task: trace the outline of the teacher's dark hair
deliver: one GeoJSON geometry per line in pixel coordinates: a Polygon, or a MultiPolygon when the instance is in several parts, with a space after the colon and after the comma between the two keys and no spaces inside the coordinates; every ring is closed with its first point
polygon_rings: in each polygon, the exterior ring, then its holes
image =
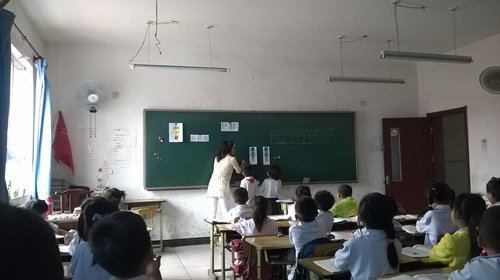
{"type": "Polygon", "coordinates": [[[216,157],[217,157],[217,162],[219,162],[229,154],[234,146],[234,141],[228,141],[224,140],[226,141],[222,141],[219,147],[219,150],[216,157]]]}

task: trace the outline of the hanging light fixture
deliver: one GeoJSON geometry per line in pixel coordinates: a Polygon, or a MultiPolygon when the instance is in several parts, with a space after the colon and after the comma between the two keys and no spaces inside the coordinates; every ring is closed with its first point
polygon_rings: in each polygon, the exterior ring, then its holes
{"type": "Polygon", "coordinates": [[[395,25],[397,41],[397,51],[389,50],[382,50],[380,57],[383,59],[394,59],[407,60],[428,61],[434,62],[455,63],[461,63],[465,64],[473,62],[472,57],[468,56],[461,56],[457,55],[456,48],[456,30],[455,11],[457,10],[457,6],[449,9],[453,12],[453,22],[454,30],[453,28],[454,40],[455,54],[451,55],[431,53],[411,52],[400,51],[399,35],[399,31],[397,13],[397,8],[400,7],[411,9],[419,9],[425,11],[425,6],[408,3],[403,2],[399,0],[395,0],[390,3],[394,5],[394,11],[395,25]]]}
{"type": "Polygon", "coordinates": [[[344,36],[338,36],[340,49],[340,64],[341,76],[328,76],[328,82],[352,82],[375,83],[384,83],[401,84],[405,83],[404,79],[396,79],[389,77],[390,78],[376,77],[371,77],[349,76],[344,76],[343,65],[343,43],[353,43],[359,40],[367,37],[367,35],[362,35],[364,36],[351,38],[344,36]]]}
{"type": "Polygon", "coordinates": [[[162,54],[161,50],[159,46],[161,43],[158,38],[157,31],[158,33],[158,24],[178,24],[179,22],[174,20],[168,21],[158,22],[158,0],[156,0],[156,16],[155,21],[147,21],[147,27],[145,35],[143,40],[139,49],[133,57],[133,58],[129,60],[129,66],[131,69],[142,68],[146,69],[149,68],[170,69],[177,70],[195,70],[208,71],[225,72],[229,72],[231,68],[221,67],[213,67],[213,57],[212,50],[211,35],[210,30],[215,27],[212,25],[203,26],[208,30],[208,35],[210,54],[210,66],[204,66],[182,65],[158,64],[153,64],[149,63],[149,50],[150,40],[148,40],[148,63],[134,63],[133,61],[141,51],[145,43],[146,38],[150,38],[150,28],[153,23],[156,28],[154,36],[155,36],[156,42],[155,44],[158,50],[160,55],[162,54]]]}

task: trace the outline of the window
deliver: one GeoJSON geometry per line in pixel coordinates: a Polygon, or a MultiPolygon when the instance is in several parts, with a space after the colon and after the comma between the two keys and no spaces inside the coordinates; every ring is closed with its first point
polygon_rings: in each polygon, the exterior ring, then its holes
{"type": "Polygon", "coordinates": [[[33,195],[33,174],[32,170],[34,139],[33,129],[34,123],[34,69],[28,58],[24,56],[12,45],[11,70],[11,84],[7,152],[6,173],[5,178],[8,188],[10,198],[21,197],[25,195],[33,195]]]}

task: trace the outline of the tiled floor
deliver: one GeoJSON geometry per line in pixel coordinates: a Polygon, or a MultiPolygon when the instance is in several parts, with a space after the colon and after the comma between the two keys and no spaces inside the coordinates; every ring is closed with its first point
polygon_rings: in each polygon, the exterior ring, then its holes
{"type": "MultiPolygon", "coordinates": [[[[162,254],[161,267],[160,267],[163,279],[182,280],[205,280],[210,279],[208,275],[208,270],[210,267],[210,247],[207,243],[206,245],[197,245],[169,248],[165,248],[162,254]]],[[[215,267],[220,269],[220,257],[219,250],[216,248],[215,255],[215,267]]],[[[229,267],[230,263],[230,254],[226,250],[226,267],[229,267]]],[[[226,274],[227,279],[231,279],[233,273],[229,271],[226,274]]]]}

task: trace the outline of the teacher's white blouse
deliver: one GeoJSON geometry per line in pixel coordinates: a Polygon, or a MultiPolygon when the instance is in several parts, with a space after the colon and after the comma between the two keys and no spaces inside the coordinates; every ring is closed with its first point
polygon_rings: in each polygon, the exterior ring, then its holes
{"type": "Polygon", "coordinates": [[[230,181],[233,170],[234,169],[237,173],[241,173],[242,170],[237,161],[235,157],[228,155],[217,163],[217,158],[214,159],[214,163],[213,172],[211,178],[209,182],[206,197],[215,197],[219,198],[226,197],[230,197],[230,181]]]}

